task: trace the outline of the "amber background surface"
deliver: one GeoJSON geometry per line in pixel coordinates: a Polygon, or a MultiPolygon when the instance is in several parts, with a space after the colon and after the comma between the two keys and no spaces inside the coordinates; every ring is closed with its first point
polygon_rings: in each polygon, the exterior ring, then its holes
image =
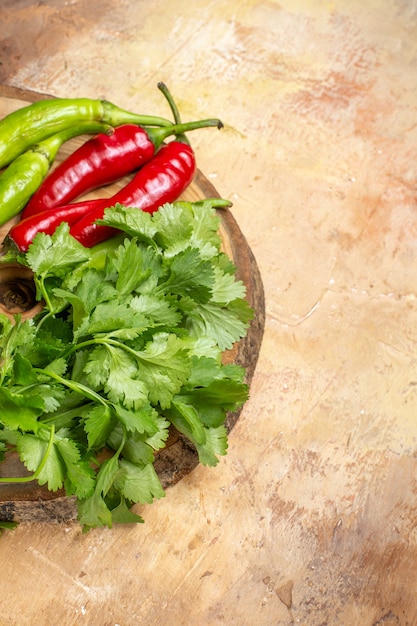
{"type": "Polygon", "coordinates": [[[142,509],[145,525],[83,532],[77,525],[24,524],[0,537],[1,626],[44,626],[52,624],[104,626],[162,625],[309,626],[412,626],[417,623],[416,471],[417,357],[416,259],[417,253],[417,3],[409,0],[238,0],[44,1],[0,0],[0,83],[55,95],[104,97],[126,107],[167,116],[167,107],[155,85],[162,79],[173,91],[184,119],[220,116],[226,127],[219,134],[197,130],[192,139],[200,169],[223,197],[233,200],[233,213],[259,264],[266,295],[266,327],[250,397],[230,438],[229,452],[216,469],[199,467],[167,492],[166,498],[142,509]]]}

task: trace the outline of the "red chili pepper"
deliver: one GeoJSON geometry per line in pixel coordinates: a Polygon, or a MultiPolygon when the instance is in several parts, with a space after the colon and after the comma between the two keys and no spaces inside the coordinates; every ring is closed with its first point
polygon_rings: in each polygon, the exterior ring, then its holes
{"type": "Polygon", "coordinates": [[[115,195],[105,200],[77,222],[70,228],[70,232],[84,247],[90,247],[112,236],[118,231],[111,227],[95,224],[96,220],[103,218],[105,209],[118,203],[124,206],[137,208],[152,213],[165,203],[175,202],[192,181],[196,168],[194,151],[188,143],[174,140],[162,146],[154,158],[140,169],[129,183],[115,195]]]}
{"type": "Polygon", "coordinates": [[[154,155],[154,146],[145,130],[141,127],[133,124],[126,124],[115,129],[111,135],[100,134],[84,143],[56,167],[48,176],[31,198],[21,214],[23,219],[40,212],[70,203],[73,199],[99,186],[110,184],[132,171],[137,169],[154,155]]]}
{"type": "Polygon", "coordinates": [[[33,239],[38,232],[43,232],[47,234],[52,235],[61,222],[67,222],[70,226],[75,223],[98,206],[103,204],[103,199],[92,199],[59,207],[54,211],[46,210],[21,220],[11,227],[7,235],[6,239],[13,241],[20,251],[26,252],[33,239]]]}
{"type": "Polygon", "coordinates": [[[23,209],[22,218],[28,217],[44,210],[67,204],[81,195],[99,187],[110,184],[135,171],[151,160],[166,138],[172,135],[179,135],[187,131],[209,126],[221,126],[220,120],[214,119],[209,119],[158,128],[147,128],[129,124],[117,127],[111,135],[100,134],[84,143],[50,173],[23,209]]]}

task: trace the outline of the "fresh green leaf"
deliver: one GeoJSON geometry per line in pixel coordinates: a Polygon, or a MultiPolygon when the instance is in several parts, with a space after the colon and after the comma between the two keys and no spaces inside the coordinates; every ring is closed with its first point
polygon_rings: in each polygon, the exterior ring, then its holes
{"type": "Polygon", "coordinates": [[[79,242],[69,235],[69,227],[67,223],[63,222],[55,231],[53,235],[48,235],[42,232],[38,233],[35,237],[26,254],[26,260],[28,265],[36,275],[43,277],[50,276],[61,276],[67,273],[70,268],[80,262],[87,260],[89,257],[89,253],[79,242]]]}
{"type": "Polygon", "coordinates": [[[11,530],[15,529],[18,525],[18,522],[10,521],[0,521],[0,532],[4,531],[5,530],[11,530]]]}
{"type": "Polygon", "coordinates": [[[112,514],[107,505],[100,492],[96,490],[91,496],[84,500],[78,500],[78,519],[85,532],[93,528],[107,526],[108,528],[112,528],[113,522],[112,514]]]}
{"type": "Polygon", "coordinates": [[[29,471],[36,472],[36,477],[40,485],[47,484],[49,491],[55,491],[63,487],[65,476],[65,469],[64,464],[56,446],[54,444],[47,455],[48,445],[48,440],[43,431],[39,431],[39,435],[25,434],[20,435],[17,440],[17,450],[22,461],[29,471]]]}
{"type": "Polygon", "coordinates": [[[189,242],[193,232],[193,214],[190,203],[178,203],[172,204],[166,203],[153,215],[153,222],[156,227],[156,231],[154,237],[155,241],[160,245],[170,257],[170,249],[175,248],[180,244],[189,246],[189,242]]]}
{"type": "Polygon", "coordinates": [[[29,360],[19,352],[15,354],[13,365],[13,370],[14,380],[15,384],[22,385],[27,385],[32,384],[37,382],[37,377],[30,360],[29,360]]]}
{"type": "Polygon", "coordinates": [[[118,273],[116,284],[117,292],[123,295],[132,293],[152,274],[152,266],[148,265],[146,257],[147,252],[137,245],[135,239],[129,241],[126,240],[123,248],[120,248],[118,258],[115,263],[118,273]],[[123,249],[123,254],[120,253],[123,249]]]}
{"type": "Polygon", "coordinates": [[[117,486],[119,491],[129,500],[140,503],[152,503],[155,498],[163,498],[165,494],[158,477],[152,464],[142,465],[137,465],[125,459],[121,459],[120,464],[124,471],[118,478],[117,486]]]}
{"type": "Polygon", "coordinates": [[[173,257],[169,265],[169,275],[167,279],[159,285],[157,293],[174,294],[178,296],[187,296],[192,298],[198,303],[207,303],[210,299],[214,282],[214,272],[210,261],[202,259],[197,249],[188,248],[183,252],[173,257]]]}
{"type": "Polygon", "coordinates": [[[116,426],[109,437],[107,443],[111,448],[116,450],[122,447],[122,456],[133,463],[141,465],[150,464],[154,462],[154,450],[145,439],[145,436],[135,432],[124,433],[122,428],[116,426]]]}
{"type": "Polygon", "coordinates": [[[132,237],[139,239],[147,244],[154,245],[154,237],[157,230],[150,214],[144,211],[139,211],[135,208],[125,207],[117,203],[114,207],[106,208],[103,219],[97,221],[97,223],[113,227],[123,232],[132,237]]]}
{"type": "Polygon", "coordinates": [[[4,457],[7,450],[7,448],[6,444],[2,441],[0,441],[0,462],[4,460],[4,457]]]}
{"type": "Polygon", "coordinates": [[[121,496],[119,505],[111,510],[112,518],[113,523],[124,524],[140,523],[144,523],[143,518],[132,511],[128,506],[124,497],[125,496],[121,496]]]}
{"type": "Polygon", "coordinates": [[[227,350],[232,348],[235,342],[239,341],[246,334],[248,325],[245,321],[242,321],[234,311],[215,303],[196,303],[195,307],[188,313],[187,318],[186,326],[192,335],[196,337],[205,336],[211,337],[218,345],[222,351],[227,350]]]}
{"type": "Polygon", "coordinates": [[[104,461],[101,466],[97,476],[96,491],[97,491],[105,497],[115,482],[117,476],[121,473],[121,469],[119,463],[119,457],[117,453],[115,453],[109,458],[104,461]]]}
{"type": "Polygon", "coordinates": [[[218,426],[220,427],[206,429],[206,438],[204,444],[195,443],[200,462],[204,465],[209,466],[216,466],[219,461],[218,457],[226,454],[228,446],[226,430],[224,426],[218,426]]]}
{"type": "Polygon", "coordinates": [[[31,396],[29,399],[26,394],[9,389],[6,387],[0,387],[0,423],[5,426],[13,430],[37,431],[39,427],[37,419],[44,411],[45,404],[42,396],[31,396]]]}
{"type": "Polygon", "coordinates": [[[89,463],[82,460],[80,451],[75,441],[66,436],[68,433],[64,430],[57,433],[55,437],[55,444],[60,456],[62,459],[66,469],[65,483],[67,494],[70,495],[74,494],[81,498],[86,498],[94,491],[95,483],[95,478],[93,470],[89,463]]]}
{"type": "Polygon", "coordinates": [[[148,326],[148,321],[141,313],[137,313],[125,302],[106,302],[98,304],[90,317],[86,317],[82,324],[75,332],[75,339],[78,340],[84,337],[88,337],[92,334],[101,334],[106,333],[116,335],[120,335],[121,329],[128,329],[132,331],[128,337],[132,335],[144,332],[148,326]]]}
{"type": "Polygon", "coordinates": [[[127,432],[136,432],[140,434],[146,433],[150,435],[155,435],[158,431],[158,423],[157,419],[158,413],[149,403],[145,402],[136,408],[127,409],[123,406],[116,403],[114,406],[115,413],[118,419],[124,426],[127,432]]]}
{"type": "Polygon", "coordinates": [[[245,286],[242,281],[237,281],[234,275],[223,273],[217,266],[214,270],[214,274],[215,278],[212,290],[212,301],[221,304],[226,305],[235,300],[244,298],[246,290],[245,286]]]}
{"type": "Polygon", "coordinates": [[[38,297],[46,302],[42,312],[33,319],[23,321],[18,315],[13,322],[0,314],[0,461],[8,447],[15,448],[31,474],[28,479],[77,497],[79,519],[83,529],[144,521],[130,509],[136,503],[149,503],[165,494],[155,471],[156,451],[163,449],[174,426],[196,449],[201,463],[214,466],[227,449],[226,415],[246,402],[248,395],[244,368],[222,364],[222,353],[244,336],[254,313],[245,299],[245,285],[236,278],[236,268],[221,248],[218,216],[209,200],[200,203],[180,202],[164,205],[154,215],[119,205],[106,210],[103,222],[117,229],[121,234],[88,250],[70,236],[68,225],[62,224],[53,235],[38,234],[26,254],[19,253],[15,260],[32,269],[38,297]]]}
{"type": "Polygon", "coordinates": [[[204,444],[206,436],[205,433],[205,429],[200,419],[196,407],[178,397],[172,401],[171,406],[167,413],[170,420],[179,431],[186,435],[189,439],[195,443],[204,444]]]}
{"type": "Polygon", "coordinates": [[[196,203],[192,205],[193,217],[193,232],[190,238],[191,246],[195,248],[199,249],[201,257],[205,259],[213,259],[218,256],[219,250],[221,246],[221,238],[219,234],[220,218],[209,202],[203,202],[200,204],[196,203]]]}
{"type": "Polygon", "coordinates": [[[138,368],[137,361],[134,354],[119,347],[111,345],[99,346],[95,348],[85,368],[86,373],[90,383],[93,387],[98,388],[102,385],[111,402],[116,404],[120,403],[126,406],[126,408],[139,408],[148,398],[148,390],[144,381],[138,379],[138,368]]]}
{"type": "Polygon", "coordinates": [[[142,314],[147,321],[149,327],[164,326],[172,328],[178,326],[182,319],[182,315],[177,309],[174,304],[170,299],[149,294],[142,294],[132,298],[130,305],[133,311],[142,314]]]}
{"type": "Polygon", "coordinates": [[[8,319],[4,319],[5,316],[1,318],[2,324],[3,332],[0,336],[0,381],[4,381],[9,376],[13,369],[14,359],[15,354],[22,350],[23,347],[31,346],[34,340],[35,334],[34,324],[32,320],[27,320],[22,322],[20,317],[17,317],[14,326],[8,319]]]}
{"type": "Polygon", "coordinates": [[[88,443],[89,449],[99,449],[105,446],[105,444],[115,424],[115,417],[110,406],[94,405],[86,412],[84,419],[84,428],[87,434],[88,443]]]}
{"type": "Polygon", "coordinates": [[[146,438],[146,443],[155,450],[159,450],[163,448],[169,436],[169,422],[163,417],[159,416],[157,419],[158,429],[156,433],[146,438]]]}
{"type": "Polygon", "coordinates": [[[83,275],[83,280],[79,282],[74,291],[72,292],[65,289],[55,288],[54,294],[70,303],[72,307],[72,317],[73,329],[77,330],[82,323],[85,317],[89,314],[101,303],[115,300],[118,296],[118,292],[114,285],[104,279],[104,274],[93,269],[89,269],[83,275]]]}
{"type": "Polygon", "coordinates": [[[150,342],[146,344],[144,350],[135,352],[139,365],[139,376],[148,389],[150,402],[155,405],[159,403],[162,409],[166,408],[170,403],[173,395],[179,391],[181,387],[186,381],[190,371],[190,363],[181,341],[174,334],[162,333],[157,333],[150,342]]]}

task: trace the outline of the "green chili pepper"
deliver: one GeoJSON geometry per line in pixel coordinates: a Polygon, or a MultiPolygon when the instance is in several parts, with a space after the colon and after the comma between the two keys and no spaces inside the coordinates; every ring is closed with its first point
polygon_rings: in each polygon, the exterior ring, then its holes
{"type": "Polygon", "coordinates": [[[53,135],[34,145],[18,156],[14,160],[0,175],[0,225],[4,224],[20,212],[40,185],[48,172],[62,144],[72,138],[84,134],[94,134],[112,131],[112,127],[106,124],[95,122],[83,122],[71,128],[67,128],[59,133],[53,135]]]}
{"type": "Polygon", "coordinates": [[[105,100],[97,100],[85,98],[65,99],[54,98],[35,102],[19,109],[5,116],[0,122],[0,168],[4,167],[33,145],[67,128],[78,125],[84,121],[89,122],[101,122],[114,127],[127,123],[132,123],[147,126],[169,126],[173,123],[163,118],[137,114],[123,109],[105,100]]]}

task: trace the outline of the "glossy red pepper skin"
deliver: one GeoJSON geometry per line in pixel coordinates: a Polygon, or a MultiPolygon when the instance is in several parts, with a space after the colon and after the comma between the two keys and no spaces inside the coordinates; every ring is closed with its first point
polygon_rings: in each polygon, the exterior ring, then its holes
{"type": "Polygon", "coordinates": [[[96,224],[95,221],[103,218],[105,209],[119,204],[129,207],[135,207],[151,214],[164,204],[176,201],[191,182],[196,170],[196,162],[194,152],[189,143],[174,140],[162,146],[152,160],[143,166],[126,186],[114,195],[104,201],[70,228],[70,232],[84,247],[90,247],[113,236],[118,230],[110,227],[96,224]]]}
{"type": "Polygon", "coordinates": [[[43,232],[47,234],[52,235],[58,226],[63,222],[67,222],[70,226],[75,223],[87,214],[103,203],[103,199],[93,199],[58,207],[55,211],[46,210],[21,220],[11,227],[7,235],[6,239],[11,240],[22,252],[26,252],[33,239],[38,232],[43,232]]]}
{"type": "Polygon", "coordinates": [[[45,210],[68,204],[78,197],[96,188],[110,184],[138,169],[155,155],[155,146],[145,129],[134,124],[125,124],[114,129],[111,135],[101,133],[84,143],[52,171],[33,195],[23,210],[22,215],[23,219],[45,210]]]}

